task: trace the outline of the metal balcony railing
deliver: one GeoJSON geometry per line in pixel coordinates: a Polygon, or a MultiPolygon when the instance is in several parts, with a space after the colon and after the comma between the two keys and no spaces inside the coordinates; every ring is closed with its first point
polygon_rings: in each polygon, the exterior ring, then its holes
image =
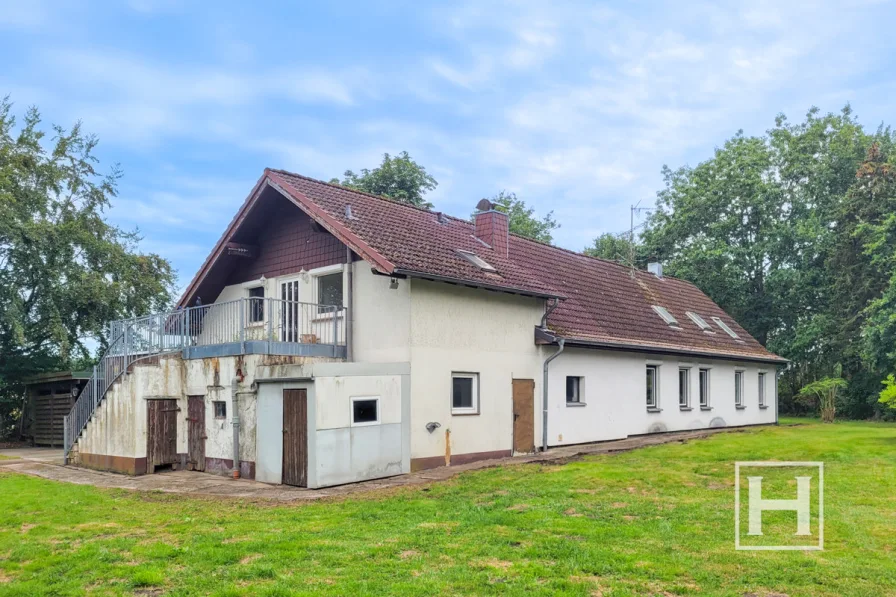
{"type": "Polygon", "coordinates": [[[215,356],[252,353],[273,354],[339,354],[335,348],[345,346],[344,307],[258,297],[197,306],[124,320],[113,321],[110,325],[110,344],[94,369],[93,373],[64,421],[64,454],[67,462],[69,452],[113,383],[136,361],[172,351],[184,351],[186,357],[215,356]],[[329,353],[307,349],[333,347],[329,353]]]}

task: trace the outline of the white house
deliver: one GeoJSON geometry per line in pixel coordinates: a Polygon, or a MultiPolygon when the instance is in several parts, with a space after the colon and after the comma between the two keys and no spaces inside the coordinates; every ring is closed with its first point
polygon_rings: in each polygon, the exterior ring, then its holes
{"type": "Polygon", "coordinates": [[[482,203],[473,223],[277,170],[267,169],[185,292],[176,310],[111,324],[112,346],[66,420],[67,459],[83,466],[140,474],[171,466],[246,476],[267,482],[319,487],[558,446],[668,431],[776,423],[777,416],[776,367],[786,361],[769,352],[691,283],[663,276],[658,266],[646,273],[509,234],[507,216],[482,203]]]}

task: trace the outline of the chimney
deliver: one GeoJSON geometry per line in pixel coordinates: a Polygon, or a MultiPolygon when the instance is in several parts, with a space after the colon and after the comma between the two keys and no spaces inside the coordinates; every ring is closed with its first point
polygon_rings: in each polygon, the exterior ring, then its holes
{"type": "Polygon", "coordinates": [[[474,216],[474,233],[476,237],[490,246],[495,252],[504,257],[509,255],[509,219],[508,215],[495,209],[493,204],[484,198],[477,205],[478,212],[474,216]]]}
{"type": "Polygon", "coordinates": [[[647,267],[648,272],[654,274],[658,278],[663,278],[663,268],[662,263],[656,262],[649,262],[647,267]]]}

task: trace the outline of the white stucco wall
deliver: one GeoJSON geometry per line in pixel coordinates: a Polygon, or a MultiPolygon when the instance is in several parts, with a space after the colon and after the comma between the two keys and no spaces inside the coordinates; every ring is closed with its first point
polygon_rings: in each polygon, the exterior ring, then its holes
{"type": "Polygon", "coordinates": [[[356,362],[406,362],[410,360],[410,325],[411,301],[410,294],[411,282],[407,280],[399,280],[398,289],[389,289],[391,278],[373,274],[369,265],[364,261],[354,263],[354,357],[356,362]]]}
{"type": "Polygon", "coordinates": [[[719,360],[569,348],[551,363],[549,377],[549,445],[563,445],[623,438],[627,436],[656,432],[707,428],[711,426],[737,426],[774,423],[776,419],[775,366],[719,360]],[[646,405],[646,368],[648,364],[659,365],[659,412],[649,412],[646,405]],[[586,406],[570,406],[566,404],[565,385],[567,376],[583,377],[582,395],[586,406]],[[678,400],[679,367],[690,367],[691,410],[681,410],[678,400]],[[710,410],[700,409],[698,370],[707,367],[710,371],[710,410]],[[736,370],[744,371],[744,409],[735,408],[734,374],[736,370]],[[766,393],[768,409],[760,409],[758,403],[758,374],[761,370],[766,372],[766,393]]]}
{"type": "MultiPolygon", "coordinates": [[[[535,410],[539,410],[541,351],[534,345],[534,329],[543,315],[543,301],[535,299],[413,279],[401,284],[410,284],[411,442],[411,458],[443,456],[446,451],[446,433],[449,429],[452,455],[510,450],[512,446],[512,379],[535,379],[535,410]],[[452,415],[451,402],[452,372],[475,372],[479,374],[479,415],[452,415]],[[438,422],[442,426],[431,433],[424,428],[428,422],[438,422]]],[[[536,421],[536,444],[540,439],[539,426],[536,421]]]]}

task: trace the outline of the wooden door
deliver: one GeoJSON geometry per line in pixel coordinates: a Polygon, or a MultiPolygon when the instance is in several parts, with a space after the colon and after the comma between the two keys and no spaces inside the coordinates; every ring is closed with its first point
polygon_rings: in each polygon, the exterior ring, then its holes
{"type": "Polygon", "coordinates": [[[534,426],[535,422],[534,401],[534,380],[526,379],[513,379],[512,384],[513,414],[513,447],[514,453],[534,453],[534,426]]]}
{"type": "Polygon", "coordinates": [[[148,472],[152,473],[156,467],[176,464],[177,459],[176,448],[177,414],[179,410],[175,399],[154,399],[147,401],[148,409],[148,447],[147,458],[148,472]]]}
{"type": "Polygon", "coordinates": [[[283,393],[283,446],[282,479],[283,484],[305,487],[307,483],[307,393],[306,389],[285,389],[283,393]]]}
{"type": "Polygon", "coordinates": [[[205,465],[205,442],[206,438],[205,417],[205,401],[204,396],[188,396],[188,415],[187,420],[188,442],[188,468],[199,471],[204,471],[205,465]]]}

